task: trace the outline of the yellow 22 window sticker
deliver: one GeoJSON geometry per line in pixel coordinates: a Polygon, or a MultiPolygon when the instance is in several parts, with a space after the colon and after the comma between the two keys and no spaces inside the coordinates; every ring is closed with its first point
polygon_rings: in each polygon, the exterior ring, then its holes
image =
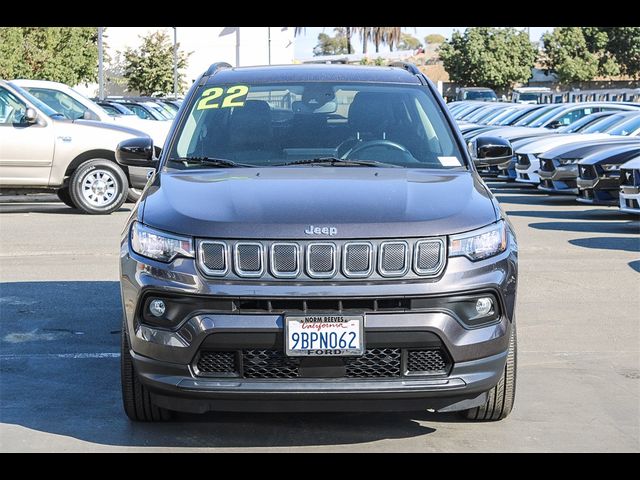
{"type": "Polygon", "coordinates": [[[249,90],[249,87],[245,85],[237,85],[224,88],[220,87],[215,87],[209,88],[203,91],[201,98],[198,102],[196,108],[198,110],[217,108],[243,107],[249,90]]]}

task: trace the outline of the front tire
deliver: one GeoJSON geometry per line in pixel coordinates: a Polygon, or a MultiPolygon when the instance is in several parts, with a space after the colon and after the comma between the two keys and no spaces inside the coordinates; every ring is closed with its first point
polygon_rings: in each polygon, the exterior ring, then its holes
{"type": "Polygon", "coordinates": [[[517,342],[516,327],[515,322],[512,325],[507,359],[503,373],[497,385],[489,391],[487,400],[484,405],[464,411],[463,414],[467,419],[475,421],[495,421],[504,419],[509,415],[513,407],[515,397],[516,383],[517,349],[517,342]]]}
{"type": "Polygon", "coordinates": [[[125,201],[129,185],[125,174],[119,166],[112,161],[104,159],[94,159],[81,164],[71,175],[69,183],[69,191],[72,202],[82,211],[89,214],[109,214],[120,208],[125,201]]]}
{"type": "Polygon", "coordinates": [[[150,394],[147,388],[140,382],[134,368],[129,345],[126,329],[126,324],[123,322],[121,337],[121,385],[123,404],[126,415],[133,421],[152,422],[166,421],[170,419],[172,415],[171,411],[157,406],[152,402],[150,394]]]}
{"type": "Polygon", "coordinates": [[[68,187],[64,187],[57,190],[56,193],[59,199],[66,205],[74,209],[77,209],[76,205],[73,202],[70,195],[69,189],[68,187]]]}

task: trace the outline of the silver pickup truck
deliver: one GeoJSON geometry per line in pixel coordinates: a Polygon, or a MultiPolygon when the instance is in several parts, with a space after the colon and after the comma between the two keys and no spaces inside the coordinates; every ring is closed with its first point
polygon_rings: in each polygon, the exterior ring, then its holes
{"type": "Polygon", "coordinates": [[[117,144],[123,140],[148,135],[135,129],[91,120],[69,120],[21,88],[0,80],[0,188],[54,191],[65,204],[90,214],[107,214],[119,209],[126,199],[129,187],[143,188],[146,183],[147,168],[121,166],[116,163],[114,154],[117,144]]]}

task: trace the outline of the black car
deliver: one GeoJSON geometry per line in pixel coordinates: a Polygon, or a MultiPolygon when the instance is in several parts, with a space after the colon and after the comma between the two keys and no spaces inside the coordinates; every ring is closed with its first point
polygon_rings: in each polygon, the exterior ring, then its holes
{"type": "Polygon", "coordinates": [[[578,175],[577,184],[579,191],[577,201],[584,203],[606,205],[619,205],[620,171],[620,166],[640,154],[640,144],[635,144],[619,146],[600,151],[586,157],[578,163],[578,175]]]}
{"type": "Polygon", "coordinates": [[[497,96],[494,90],[490,88],[484,87],[463,87],[456,90],[456,100],[471,100],[489,102],[497,102],[498,100],[497,96]]]}
{"type": "Polygon", "coordinates": [[[540,179],[539,189],[545,192],[578,195],[579,191],[577,183],[578,173],[578,162],[588,156],[615,146],[640,144],[640,138],[613,137],[610,139],[590,140],[568,144],[553,148],[539,155],[540,167],[538,172],[540,179]]]}
{"type": "MultiPolygon", "coordinates": [[[[117,156],[120,164],[153,166],[156,170],[124,228],[120,253],[120,282],[124,313],[121,362],[125,413],[133,420],[163,420],[174,411],[203,412],[210,410],[299,411],[433,410],[462,412],[471,420],[500,420],[510,413],[515,396],[517,248],[513,227],[489,189],[480,179],[458,130],[435,86],[415,66],[367,67],[348,65],[300,65],[236,68],[216,63],[192,85],[158,160],[148,138],[120,143],[117,156]]],[[[508,141],[481,137],[471,147],[479,159],[513,155],[508,141]]]]}

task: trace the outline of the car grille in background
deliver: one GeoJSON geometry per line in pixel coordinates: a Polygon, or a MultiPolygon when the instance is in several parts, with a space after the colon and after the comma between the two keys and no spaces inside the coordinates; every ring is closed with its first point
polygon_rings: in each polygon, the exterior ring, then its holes
{"type": "Polygon", "coordinates": [[[313,279],[341,278],[346,279],[371,278],[376,279],[406,277],[417,278],[438,276],[444,268],[446,261],[446,247],[445,238],[433,237],[409,241],[401,240],[337,240],[330,242],[298,241],[264,241],[202,240],[198,242],[198,261],[205,275],[234,277],[238,278],[313,279]]]}
{"type": "Polygon", "coordinates": [[[520,167],[527,168],[531,165],[530,162],[529,158],[527,154],[518,154],[516,155],[517,159],[517,165],[520,167]]]}
{"type": "Polygon", "coordinates": [[[596,172],[593,166],[587,165],[588,166],[580,165],[579,168],[579,176],[584,179],[595,179],[597,176],[596,172]]]}
{"type": "Polygon", "coordinates": [[[540,170],[548,172],[552,172],[555,170],[555,166],[553,160],[549,159],[540,159],[540,170]]]}
{"type": "MultiPolygon", "coordinates": [[[[198,354],[192,368],[197,376],[216,377],[227,377],[231,376],[249,379],[294,379],[305,376],[301,371],[301,357],[288,357],[281,350],[271,349],[245,349],[238,351],[203,351],[198,354]]],[[[404,376],[416,376],[443,375],[447,374],[452,365],[447,354],[438,348],[408,350],[398,347],[368,348],[361,357],[340,357],[344,363],[344,378],[396,378],[404,376]]]]}
{"type": "Polygon", "coordinates": [[[640,170],[626,169],[622,169],[621,171],[620,184],[627,186],[640,186],[640,170]]]}

